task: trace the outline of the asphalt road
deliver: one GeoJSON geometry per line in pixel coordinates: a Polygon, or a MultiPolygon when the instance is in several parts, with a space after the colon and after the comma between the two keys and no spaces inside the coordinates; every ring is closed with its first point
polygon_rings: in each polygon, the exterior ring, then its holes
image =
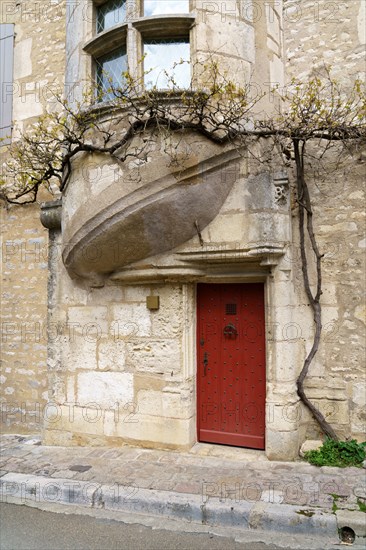
{"type": "Polygon", "coordinates": [[[153,529],[137,524],[129,524],[81,515],[45,512],[40,510],[23,506],[7,504],[0,504],[0,550],[135,550],[259,550],[281,550],[277,547],[260,543],[239,543],[230,538],[226,538],[204,533],[194,533],[171,531],[160,529],[153,529]]]}

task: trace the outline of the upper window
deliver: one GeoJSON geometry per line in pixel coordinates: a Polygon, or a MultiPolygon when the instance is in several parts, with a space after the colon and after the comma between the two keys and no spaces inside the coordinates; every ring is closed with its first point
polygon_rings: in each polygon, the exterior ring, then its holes
{"type": "Polygon", "coordinates": [[[96,27],[97,33],[100,33],[108,29],[125,21],[126,19],[126,0],[109,0],[97,8],[96,27]]]}
{"type": "Polygon", "coordinates": [[[189,14],[189,0],[108,0],[102,3],[101,0],[96,0],[96,18],[95,37],[85,45],[84,49],[93,56],[97,86],[100,92],[99,100],[111,100],[111,85],[115,86],[123,82],[123,75],[127,70],[132,77],[143,81],[146,88],[156,87],[160,89],[187,88],[190,84],[190,47],[189,38],[190,30],[195,18],[189,14]]]}

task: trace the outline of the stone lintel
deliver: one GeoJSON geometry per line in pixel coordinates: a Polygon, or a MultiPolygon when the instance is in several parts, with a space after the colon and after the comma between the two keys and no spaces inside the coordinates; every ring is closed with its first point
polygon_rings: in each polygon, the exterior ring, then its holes
{"type": "Polygon", "coordinates": [[[110,276],[111,280],[127,283],[144,284],[155,282],[194,282],[199,281],[212,282],[225,280],[227,282],[238,282],[244,279],[254,281],[265,280],[272,266],[277,265],[279,259],[284,253],[284,247],[268,247],[238,250],[223,250],[222,248],[190,251],[176,253],[173,258],[173,264],[154,262],[136,264],[115,272],[110,276]]]}

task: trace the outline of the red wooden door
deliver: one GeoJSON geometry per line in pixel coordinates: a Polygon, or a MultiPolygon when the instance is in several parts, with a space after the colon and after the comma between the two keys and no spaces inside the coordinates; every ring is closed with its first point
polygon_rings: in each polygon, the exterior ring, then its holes
{"type": "Polygon", "coordinates": [[[264,449],[265,419],[265,394],[266,384],[265,351],[264,288],[263,283],[246,283],[244,284],[199,284],[197,289],[198,313],[197,333],[198,365],[197,383],[198,407],[198,441],[226,444],[260,449],[264,449]]]}

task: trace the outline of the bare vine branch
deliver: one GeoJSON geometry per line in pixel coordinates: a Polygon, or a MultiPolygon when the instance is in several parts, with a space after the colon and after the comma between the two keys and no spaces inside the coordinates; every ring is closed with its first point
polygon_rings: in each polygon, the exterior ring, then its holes
{"type": "Polygon", "coordinates": [[[312,219],[313,213],[308,187],[304,175],[304,165],[305,141],[293,140],[296,166],[296,173],[297,193],[299,208],[299,226],[301,259],[304,287],[311,307],[313,311],[313,315],[315,326],[314,338],[311,350],[306,357],[304,362],[303,367],[297,380],[297,387],[298,395],[313,415],[326,435],[334,440],[338,440],[336,433],[327,421],[324,416],[311,402],[307,397],[304,388],[304,381],[308,373],[310,365],[318,350],[320,342],[322,326],[320,297],[322,292],[321,287],[322,278],[321,275],[321,260],[323,256],[319,251],[317,243],[315,238],[312,219]],[[306,226],[312,249],[316,258],[316,293],[315,296],[311,290],[305,240],[305,216],[306,218],[306,226]]]}

